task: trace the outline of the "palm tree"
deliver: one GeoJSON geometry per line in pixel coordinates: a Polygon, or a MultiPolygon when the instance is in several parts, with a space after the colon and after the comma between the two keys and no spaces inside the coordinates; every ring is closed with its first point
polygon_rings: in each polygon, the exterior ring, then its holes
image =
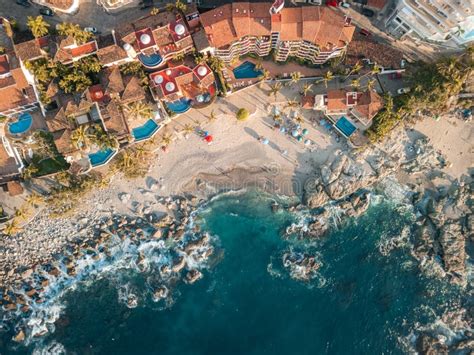
{"type": "Polygon", "coordinates": [[[273,95],[276,102],[276,98],[279,91],[281,90],[282,86],[281,82],[276,82],[276,83],[270,86],[269,96],[273,95]]]}
{"type": "Polygon", "coordinates": [[[351,81],[351,87],[355,90],[359,89],[360,87],[360,81],[359,79],[355,79],[351,81]]]}
{"type": "Polygon", "coordinates": [[[25,180],[29,180],[40,171],[39,170],[34,164],[31,164],[24,168],[21,174],[22,178],[25,180]]]}
{"type": "Polygon", "coordinates": [[[311,89],[313,85],[312,83],[305,83],[303,86],[302,91],[302,95],[305,96],[308,94],[311,89]]]}
{"type": "Polygon", "coordinates": [[[316,82],[318,83],[322,82],[324,83],[326,88],[328,87],[328,83],[332,80],[334,79],[334,75],[331,71],[327,71],[323,77],[323,78],[316,82]]]}
{"type": "Polygon", "coordinates": [[[45,21],[41,15],[35,17],[29,16],[28,15],[27,21],[27,25],[30,30],[35,38],[43,37],[44,36],[48,34],[48,28],[50,25],[45,21]]]}
{"type": "Polygon", "coordinates": [[[171,145],[172,140],[172,136],[170,134],[166,133],[162,136],[162,140],[161,141],[164,147],[165,145],[165,147],[169,146],[170,143],[171,145]]]}
{"type": "Polygon", "coordinates": [[[166,11],[171,12],[175,9],[175,5],[171,3],[167,3],[165,7],[166,11]]]}
{"type": "Polygon", "coordinates": [[[371,91],[374,88],[376,81],[377,80],[372,79],[368,80],[368,81],[366,85],[367,90],[371,91]]]}
{"type": "Polygon", "coordinates": [[[124,105],[124,109],[131,119],[149,118],[153,115],[153,110],[150,105],[147,104],[141,101],[137,101],[127,105],[124,105]]]}
{"type": "Polygon", "coordinates": [[[275,123],[282,123],[283,121],[283,120],[280,114],[278,113],[274,113],[273,112],[272,117],[275,123]]]}
{"type": "Polygon", "coordinates": [[[296,123],[302,124],[303,122],[304,124],[304,119],[301,115],[297,115],[294,119],[296,123]]]}
{"type": "Polygon", "coordinates": [[[26,203],[30,206],[34,207],[38,207],[40,204],[44,202],[44,197],[36,193],[33,193],[29,195],[26,201],[26,203]]]}
{"type": "Polygon", "coordinates": [[[263,68],[262,73],[258,78],[260,81],[260,88],[262,88],[265,81],[269,79],[270,78],[270,74],[269,70],[263,68]]]}
{"type": "Polygon", "coordinates": [[[259,71],[263,69],[263,65],[262,60],[260,57],[255,64],[255,70],[259,71]]]}
{"type": "Polygon", "coordinates": [[[217,115],[215,113],[214,108],[210,113],[207,118],[208,123],[211,123],[217,119],[217,115]]]}
{"type": "Polygon", "coordinates": [[[351,69],[347,75],[344,79],[345,82],[352,74],[357,73],[362,69],[362,65],[358,60],[351,69]]]}
{"type": "Polygon", "coordinates": [[[188,123],[183,126],[182,132],[186,134],[184,135],[187,136],[192,133],[194,132],[194,127],[190,124],[188,123]]]}
{"type": "Polygon", "coordinates": [[[299,82],[302,76],[300,72],[292,72],[290,75],[291,79],[291,83],[295,84],[299,82]]]}
{"type": "Polygon", "coordinates": [[[150,15],[154,16],[158,14],[159,14],[160,11],[159,8],[154,7],[150,12],[150,15]]]}
{"type": "Polygon", "coordinates": [[[14,218],[13,220],[5,225],[4,233],[7,235],[13,235],[17,233],[21,230],[21,228],[18,224],[14,218]]]}
{"type": "Polygon", "coordinates": [[[296,100],[287,100],[286,105],[285,103],[285,108],[288,109],[295,109],[299,107],[299,102],[296,100]]]}
{"type": "Polygon", "coordinates": [[[86,125],[81,125],[72,132],[71,137],[71,141],[74,147],[78,149],[84,150],[88,148],[94,141],[96,137],[95,135],[91,134],[89,129],[90,127],[86,125]]]}
{"type": "Polygon", "coordinates": [[[22,208],[17,209],[15,208],[14,216],[19,219],[24,220],[27,218],[27,212],[26,208],[20,207],[22,208]]]}

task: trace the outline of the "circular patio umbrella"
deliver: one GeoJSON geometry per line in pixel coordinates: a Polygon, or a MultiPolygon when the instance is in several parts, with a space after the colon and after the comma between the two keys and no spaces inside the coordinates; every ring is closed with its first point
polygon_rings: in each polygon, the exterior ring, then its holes
{"type": "Polygon", "coordinates": [[[210,143],[213,141],[213,136],[211,135],[206,135],[207,136],[203,139],[207,142],[210,143]]]}
{"type": "Polygon", "coordinates": [[[293,137],[297,137],[299,134],[298,129],[297,131],[296,129],[292,131],[292,135],[293,137]]]}
{"type": "Polygon", "coordinates": [[[281,133],[285,133],[286,132],[286,128],[284,127],[280,127],[280,131],[281,133]]]}
{"type": "Polygon", "coordinates": [[[303,139],[303,137],[302,136],[298,136],[297,139],[300,143],[303,139]]]}
{"type": "Polygon", "coordinates": [[[264,140],[263,138],[262,144],[268,145],[269,143],[269,141],[266,137],[264,140]]]}
{"type": "Polygon", "coordinates": [[[297,124],[296,126],[296,130],[297,128],[298,130],[301,129],[301,125],[299,124],[297,124]]]}
{"type": "Polygon", "coordinates": [[[309,133],[308,129],[304,128],[306,129],[303,129],[302,133],[303,135],[307,135],[309,133]]]}
{"type": "Polygon", "coordinates": [[[307,138],[304,142],[305,145],[310,145],[311,143],[312,142],[308,139],[307,138]]]}

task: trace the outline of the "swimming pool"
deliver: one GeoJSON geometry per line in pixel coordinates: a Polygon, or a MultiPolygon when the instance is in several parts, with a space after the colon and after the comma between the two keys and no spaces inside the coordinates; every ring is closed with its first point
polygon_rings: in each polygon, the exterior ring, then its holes
{"type": "Polygon", "coordinates": [[[348,137],[352,135],[356,129],[356,127],[344,116],[342,116],[337,122],[335,125],[335,127],[339,129],[346,137],[348,137]]]}
{"type": "Polygon", "coordinates": [[[92,167],[95,167],[106,164],[115,154],[116,152],[117,151],[109,148],[107,149],[101,150],[94,153],[89,154],[89,159],[92,167]]]}
{"type": "Polygon", "coordinates": [[[172,111],[178,114],[183,113],[189,110],[191,106],[191,100],[187,98],[182,98],[180,99],[172,102],[166,103],[166,106],[172,111]]]}
{"type": "Polygon", "coordinates": [[[232,70],[236,79],[256,78],[262,75],[264,73],[260,70],[255,69],[256,65],[251,62],[247,61],[232,70]]]}
{"type": "Polygon", "coordinates": [[[11,134],[22,134],[24,133],[30,129],[32,124],[32,117],[30,113],[23,113],[19,115],[17,120],[13,122],[8,123],[8,129],[11,134]]]}
{"type": "Polygon", "coordinates": [[[138,141],[143,140],[149,138],[155,134],[158,130],[161,127],[152,119],[150,119],[147,121],[141,126],[132,129],[132,134],[135,139],[135,141],[138,141]]]}
{"type": "Polygon", "coordinates": [[[158,54],[155,54],[157,53],[149,55],[139,54],[138,57],[140,61],[144,66],[152,68],[156,67],[162,63],[163,62],[163,58],[158,54]]]}

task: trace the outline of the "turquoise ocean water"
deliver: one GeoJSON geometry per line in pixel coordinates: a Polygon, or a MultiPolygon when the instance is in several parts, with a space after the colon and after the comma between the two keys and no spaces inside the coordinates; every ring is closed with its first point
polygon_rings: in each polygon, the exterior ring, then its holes
{"type": "Polygon", "coordinates": [[[126,270],[119,270],[88,285],[80,285],[66,294],[61,301],[64,308],[53,333],[26,348],[13,348],[7,343],[2,344],[10,352],[48,351],[66,349],[69,353],[84,354],[398,354],[407,350],[401,345],[408,340],[416,324],[428,324],[459,300],[461,293],[444,282],[422,276],[410,255],[408,244],[385,253],[380,252],[384,243],[401,235],[403,229],[413,224],[410,212],[385,200],[372,205],[366,214],[345,224],[325,238],[311,242],[283,239],[281,231],[300,217],[284,211],[273,213],[270,208],[271,196],[255,191],[244,194],[232,194],[215,199],[199,212],[196,221],[215,238],[216,251],[202,279],[191,285],[180,282],[170,286],[171,294],[167,302],[154,303],[149,295],[150,274],[126,270]],[[282,264],[282,254],[290,249],[314,254],[321,265],[315,278],[309,282],[293,280],[282,264]],[[130,310],[121,299],[125,292],[133,292],[138,297],[138,306],[130,310]]]}

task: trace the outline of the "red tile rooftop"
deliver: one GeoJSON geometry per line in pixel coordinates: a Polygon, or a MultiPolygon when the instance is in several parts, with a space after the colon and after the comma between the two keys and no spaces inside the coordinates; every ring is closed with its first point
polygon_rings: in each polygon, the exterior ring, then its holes
{"type": "Polygon", "coordinates": [[[9,64],[7,55],[0,55],[0,75],[2,75],[6,74],[10,72],[10,66],[9,64]]]}
{"type": "Polygon", "coordinates": [[[146,28],[146,29],[139,31],[135,32],[135,34],[140,50],[148,48],[156,45],[153,35],[153,34],[150,28],[146,28]]]}
{"type": "Polygon", "coordinates": [[[91,100],[95,102],[101,102],[107,98],[108,98],[108,95],[104,95],[104,93],[101,85],[99,84],[89,87],[89,92],[91,100]]]}
{"type": "Polygon", "coordinates": [[[212,73],[209,67],[205,64],[200,64],[202,65],[197,65],[193,70],[194,74],[199,78],[197,79],[202,79],[208,75],[212,73]]]}
{"type": "Polygon", "coordinates": [[[174,41],[179,41],[184,38],[190,35],[187,29],[182,20],[178,20],[169,24],[169,30],[174,41]]]}
{"type": "Polygon", "coordinates": [[[78,57],[95,52],[96,50],[97,52],[97,47],[95,41],[93,41],[82,45],[75,48],[71,48],[70,52],[72,56],[74,58],[78,57]]]}
{"type": "Polygon", "coordinates": [[[181,65],[180,66],[169,68],[150,74],[150,77],[154,86],[160,86],[162,91],[165,96],[170,95],[181,91],[175,79],[182,76],[192,72],[191,68],[181,65]]]}

